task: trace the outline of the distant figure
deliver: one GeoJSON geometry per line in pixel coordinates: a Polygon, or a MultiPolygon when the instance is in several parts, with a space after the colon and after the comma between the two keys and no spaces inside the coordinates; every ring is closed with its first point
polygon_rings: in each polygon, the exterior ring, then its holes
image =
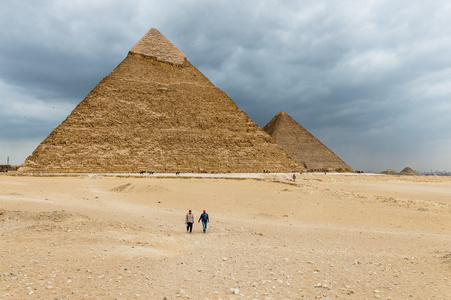
{"type": "Polygon", "coordinates": [[[191,234],[192,230],[194,221],[194,217],[190,209],[189,211],[186,215],[185,221],[187,228],[187,232],[189,231],[191,234]]]}
{"type": "Polygon", "coordinates": [[[209,221],[209,217],[205,210],[203,210],[203,212],[200,217],[198,221],[199,224],[200,220],[202,220],[203,230],[204,233],[206,233],[207,224],[209,221]]]}
{"type": "Polygon", "coordinates": [[[296,176],[293,172],[293,180],[295,183],[296,177],[296,176]]]}

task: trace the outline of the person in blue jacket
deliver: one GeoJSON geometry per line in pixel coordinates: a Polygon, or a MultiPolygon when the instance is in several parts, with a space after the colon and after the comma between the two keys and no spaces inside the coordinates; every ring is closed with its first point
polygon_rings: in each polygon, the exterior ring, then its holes
{"type": "Polygon", "coordinates": [[[209,221],[209,217],[205,210],[203,210],[203,212],[200,217],[198,221],[198,224],[202,219],[203,230],[204,234],[206,232],[207,224],[209,221]]]}

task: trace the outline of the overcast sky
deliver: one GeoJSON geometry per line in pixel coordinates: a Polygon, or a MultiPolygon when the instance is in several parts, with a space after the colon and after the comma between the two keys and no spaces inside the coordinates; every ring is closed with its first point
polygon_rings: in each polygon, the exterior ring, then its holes
{"type": "Polygon", "coordinates": [[[285,111],[333,151],[354,169],[378,172],[387,169],[399,171],[408,165],[416,170],[451,170],[451,1],[400,0],[332,1],[317,0],[307,1],[210,1],[147,1],[80,0],[76,1],[13,1],[3,0],[0,10],[0,163],[20,164],[66,117],[102,78],[108,75],[126,56],[130,48],[151,28],[156,28],[186,54],[188,60],[236,102],[261,128],[279,111],[285,111]]]}

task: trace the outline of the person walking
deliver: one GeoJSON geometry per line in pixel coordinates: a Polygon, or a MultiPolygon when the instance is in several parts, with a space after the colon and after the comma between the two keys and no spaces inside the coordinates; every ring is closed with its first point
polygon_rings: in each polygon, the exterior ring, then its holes
{"type": "Polygon", "coordinates": [[[203,210],[203,212],[200,217],[198,221],[198,224],[202,219],[203,231],[205,234],[206,232],[207,224],[209,221],[209,217],[205,210],[203,210]]]}
{"type": "Polygon", "coordinates": [[[189,231],[191,234],[192,230],[194,221],[194,217],[191,210],[189,210],[189,211],[186,215],[185,221],[187,228],[187,232],[189,231]]]}

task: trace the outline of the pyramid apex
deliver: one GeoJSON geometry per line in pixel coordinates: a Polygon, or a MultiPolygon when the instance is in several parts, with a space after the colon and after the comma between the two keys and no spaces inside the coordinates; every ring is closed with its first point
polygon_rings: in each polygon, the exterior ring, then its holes
{"type": "Polygon", "coordinates": [[[282,111],[278,113],[274,116],[277,117],[281,117],[290,116],[285,112],[282,111]]]}
{"type": "Polygon", "coordinates": [[[297,124],[297,123],[290,115],[285,112],[281,111],[275,115],[273,119],[276,120],[283,120],[284,122],[288,122],[286,121],[293,123],[293,122],[297,124]]]}
{"type": "Polygon", "coordinates": [[[167,62],[176,65],[183,65],[186,61],[186,55],[181,51],[173,44],[162,34],[156,29],[152,28],[131,48],[130,52],[139,54],[151,57],[160,61],[167,62]]]}

